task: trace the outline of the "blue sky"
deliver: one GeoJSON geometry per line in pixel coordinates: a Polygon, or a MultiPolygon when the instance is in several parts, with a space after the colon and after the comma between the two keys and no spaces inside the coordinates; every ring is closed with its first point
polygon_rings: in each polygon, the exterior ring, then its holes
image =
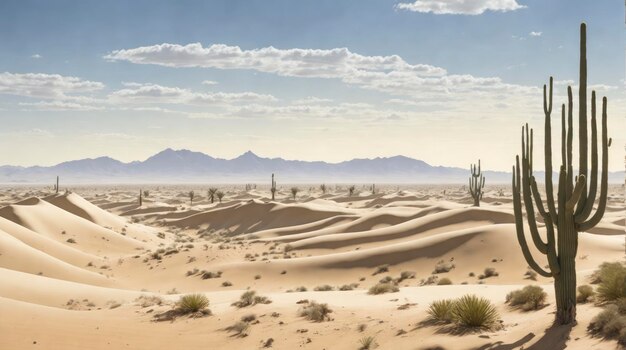
{"type": "Polygon", "coordinates": [[[543,134],[540,87],[552,73],[557,81],[554,104],[561,104],[567,83],[577,84],[579,22],[588,22],[589,82],[609,98],[609,116],[613,139],[611,169],[622,169],[626,130],[624,90],[624,2],[612,1],[434,0],[402,1],[369,0],[341,1],[3,1],[0,5],[0,114],[3,127],[0,136],[0,164],[47,165],[70,159],[108,155],[124,161],[143,159],[167,147],[192,149],[228,159],[250,149],[263,156],[310,160],[339,161],[356,157],[407,155],[437,165],[465,166],[480,156],[488,169],[508,170],[518,149],[519,127],[526,121],[543,134]]]}

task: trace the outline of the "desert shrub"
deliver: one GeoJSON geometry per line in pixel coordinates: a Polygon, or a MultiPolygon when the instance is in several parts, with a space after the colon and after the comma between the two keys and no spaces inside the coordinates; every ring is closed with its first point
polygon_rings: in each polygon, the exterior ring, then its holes
{"type": "Polygon", "coordinates": [[[228,330],[234,332],[237,336],[244,337],[248,335],[249,329],[250,326],[248,322],[242,321],[240,321],[229,327],[228,326],[228,330]]]}
{"type": "Polygon", "coordinates": [[[248,323],[253,321],[256,320],[256,315],[254,314],[248,314],[241,317],[241,321],[245,322],[249,322],[248,323]]]}
{"type": "Polygon", "coordinates": [[[465,295],[455,301],[453,310],[454,320],[462,326],[474,328],[492,328],[498,320],[499,315],[494,305],[487,299],[472,295],[465,295]]]}
{"type": "Polygon", "coordinates": [[[375,275],[388,272],[389,270],[389,265],[380,265],[382,266],[378,266],[373,274],[374,275],[375,275]]]}
{"type": "Polygon", "coordinates": [[[535,281],[537,280],[537,272],[536,272],[532,270],[528,270],[524,275],[526,279],[529,279],[535,281]]]}
{"type": "Polygon", "coordinates": [[[506,303],[510,304],[513,307],[519,308],[525,311],[536,310],[540,309],[544,305],[547,295],[541,287],[532,285],[528,285],[521,289],[513,291],[507,294],[506,299],[506,303]]]}
{"type": "Polygon", "coordinates": [[[500,275],[496,272],[495,268],[490,267],[486,267],[488,268],[485,268],[483,276],[484,276],[484,278],[494,277],[500,275]]]}
{"type": "Polygon", "coordinates": [[[590,333],[601,336],[605,338],[617,338],[622,345],[626,344],[626,316],[619,313],[619,308],[615,305],[608,305],[606,308],[593,318],[588,327],[590,333]]]}
{"type": "Polygon", "coordinates": [[[348,291],[356,289],[359,285],[358,283],[353,283],[351,284],[347,284],[343,285],[338,288],[341,291],[348,291]]]}
{"type": "Polygon", "coordinates": [[[415,278],[416,274],[415,272],[411,271],[402,271],[400,275],[399,282],[400,282],[407,279],[411,279],[415,278]]]}
{"type": "Polygon", "coordinates": [[[604,301],[613,301],[626,296],[626,266],[618,262],[619,263],[603,263],[600,268],[596,273],[596,276],[599,281],[599,284],[597,288],[597,292],[599,300],[604,301]]]}
{"type": "Polygon", "coordinates": [[[240,297],[240,300],[232,304],[232,305],[240,308],[244,307],[251,306],[258,304],[268,304],[272,302],[266,297],[257,295],[255,290],[245,291],[240,297]]]}
{"type": "Polygon", "coordinates": [[[437,285],[451,285],[452,283],[452,281],[448,278],[443,278],[438,281],[437,285]]]}
{"type": "Polygon", "coordinates": [[[578,292],[576,299],[578,303],[585,303],[591,300],[595,294],[595,291],[594,291],[592,286],[588,285],[582,285],[577,288],[578,292]]]}
{"type": "Polygon", "coordinates": [[[437,263],[433,272],[433,274],[445,273],[451,271],[454,267],[455,269],[455,265],[451,263],[446,263],[442,261],[441,261],[437,263]]]}
{"type": "Polygon", "coordinates": [[[626,315],[626,297],[624,298],[620,298],[615,301],[614,302],[614,303],[617,307],[620,314],[626,315]]]}
{"type": "Polygon", "coordinates": [[[591,284],[598,284],[602,282],[604,276],[611,275],[620,271],[624,268],[622,263],[618,262],[603,262],[595,272],[591,276],[591,284]]]}
{"type": "Polygon", "coordinates": [[[202,278],[203,280],[207,280],[213,278],[218,278],[222,277],[222,271],[213,272],[209,271],[206,271],[202,273],[202,278]]]}
{"type": "Polygon", "coordinates": [[[360,345],[359,350],[368,350],[373,349],[378,346],[377,345],[377,344],[374,337],[372,336],[367,336],[360,339],[359,342],[360,345]]]}
{"type": "Polygon", "coordinates": [[[328,285],[321,285],[314,288],[314,291],[331,291],[335,289],[332,286],[328,285]]]}
{"type": "Polygon", "coordinates": [[[396,286],[390,283],[377,283],[377,284],[373,286],[368,290],[368,294],[375,295],[393,292],[398,292],[399,288],[396,286]]]}
{"type": "Polygon", "coordinates": [[[233,285],[230,281],[224,281],[222,284],[223,287],[229,287],[233,285]]]}
{"type": "Polygon", "coordinates": [[[304,286],[299,286],[301,287],[298,287],[294,290],[297,292],[306,292],[307,290],[308,289],[304,286]]]}
{"type": "Polygon", "coordinates": [[[190,294],[181,296],[178,302],[178,308],[183,314],[199,312],[209,307],[209,300],[205,295],[201,294],[190,294]]]}
{"type": "Polygon", "coordinates": [[[386,276],[384,277],[378,281],[380,282],[378,283],[389,283],[395,280],[390,276],[386,276]]]}
{"type": "Polygon", "coordinates": [[[450,323],[454,320],[453,310],[455,305],[455,301],[450,299],[445,299],[441,300],[438,300],[431,303],[427,312],[430,319],[437,322],[450,323]]]}
{"type": "Polygon", "coordinates": [[[326,303],[322,304],[312,301],[299,310],[299,315],[313,321],[317,322],[321,322],[325,320],[330,320],[329,314],[333,312],[326,303]]]}

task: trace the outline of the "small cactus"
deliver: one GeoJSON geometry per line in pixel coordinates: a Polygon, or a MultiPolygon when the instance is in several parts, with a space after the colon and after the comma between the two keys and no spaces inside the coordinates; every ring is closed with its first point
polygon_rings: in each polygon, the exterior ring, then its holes
{"type": "Polygon", "coordinates": [[[485,179],[481,172],[481,168],[480,159],[478,161],[478,165],[474,164],[470,166],[471,175],[469,179],[469,191],[474,201],[474,206],[479,207],[480,205],[480,201],[484,193],[483,190],[485,182],[485,179]]]}

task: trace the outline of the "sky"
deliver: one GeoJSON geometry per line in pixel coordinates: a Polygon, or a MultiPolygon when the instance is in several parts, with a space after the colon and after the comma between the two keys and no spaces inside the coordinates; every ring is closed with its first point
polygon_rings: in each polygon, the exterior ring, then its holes
{"type": "MultiPolygon", "coordinates": [[[[170,1],[148,0],[123,1],[3,0],[0,5],[0,164],[22,165],[51,165],[68,160],[108,156],[123,161],[142,160],[166,148],[188,149],[230,159],[250,150],[263,157],[336,162],[352,159],[404,155],[436,165],[467,167],[479,158],[486,170],[509,170],[520,147],[521,127],[525,122],[535,129],[537,151],[543,149],[542,85],[555,76],[553,124],[560,123],[560,104],[565,102],[568,83],[577,89],[579,26],[583,20],[588,26],[589,87],[608,99],[609,131],[614,143],[610,151],[610,170],[623,170],[626,130],[624,2],[580,0],[278,0],[170,1]]],[[[536,169],[541,169],[542,153],[535,151],[536,169]]],[[[560,134],[553,134],[556,155],[560,134]]]]}

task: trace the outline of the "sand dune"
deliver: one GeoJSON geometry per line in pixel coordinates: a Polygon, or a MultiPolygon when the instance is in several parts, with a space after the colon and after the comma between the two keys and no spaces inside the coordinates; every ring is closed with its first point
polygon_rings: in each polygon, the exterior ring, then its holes
{"type": "MultiPolygon", "coordinates": [[[[585,329],[599,308],[591,304],[579,306],[579,323],[566,340],[560,332],[547,330],[552,318],[552,305],[531,313],[516,312],[503,304],[506,293],[529,283],[540,284],[553,300],[551,280],[540,276],[536,282],[526,279],[527,266],[517,242],[509,190],[501,196],[498,188],[488,192],[481,208],[469,207],[467,194],[458,187],[397,189],[347,197],[345,192],[323,194],[312,191],[294,201],[284,189],[273,203],[268,192],[260,188],[246,192],[236,187],[221,189],[227,194],[222,203],[211,203],[199,197],[190,208],[186,195],[191,189],[201,193],[205,190],[163,186],[160,190],[153,189],[141,208],[136,201],[136,189],[107,191],[83,189],[85,193],[51,195],[33,190],[6,194],[2,199],[8,205],[0,209],[0,309],[6,317],[0,317],[0,348],[92,349],[127,348],[260,348],[269,337],[274,338],[274,349],[355,349],[363,335],[374,335],[383,349],[483,349],[553,348],[564,342],[574,349],[612,349],[616,343],[592,338],[585,329]],[[502,330],[462,335],[453,343],[435,327],[422,325],[429,302],[436,299],[455,297],[471,292],[488,298],[498,307],[504,326],[502,330]],[[196,319],[183,318],[170,322],[152,322],[153,315],[171,309],[181,293],[200,292],[210,298],[213,316],[196,319]],[[298,316],[299,301],[305,299],[327,302],[333,310],[331,322],[312,323],[298,316]],[[416,275],[399,283],[400,292],[375,296],[367,294],[367,289],[386,276],[398,277],[402,271],[412,271],[416,275]],[[249,287],[270,298],[273,303],[240,309],[230,305],[249,287]],[[226,328],[252,312],[257,318],[247,337],[236,337],[226,328]],[[141,296],[159,297],[162,303],[141,307],[141,296]],[[436,265],[452,264],[448,272],[433,274],[436,265]],[[479,278],[486,268],[495,268],[497,276],[479,278]],[[319,293],[313,289],[326,283],[336,290],[319,293]],[[445,277],[451,280],[453,285],[429,285],[445,277]],[[385,264],[389,271],[374,275],[375,270],[385,264]],[[354,290],[338,291],[337,287],[352,284],[354,290]],[[356,329],[358,324],[367,324],[365,333],[356,329]],[[287,292],[303,286],[307,292],[287,292]],[[40,192],[44,200],[29,196],[40,192]],[[72,331],[73,336],[58,336],[72,331]]],[[[578,280],[584,284],[600,263],[624,258],[624,210],[618,208],[623,195],[615,191],[610,208],[602,222],[587,233],[580,233],[577,263],[578,280]]],[[[536,253],[537,261],[545,265],[545,257],[536,253]]]]}

